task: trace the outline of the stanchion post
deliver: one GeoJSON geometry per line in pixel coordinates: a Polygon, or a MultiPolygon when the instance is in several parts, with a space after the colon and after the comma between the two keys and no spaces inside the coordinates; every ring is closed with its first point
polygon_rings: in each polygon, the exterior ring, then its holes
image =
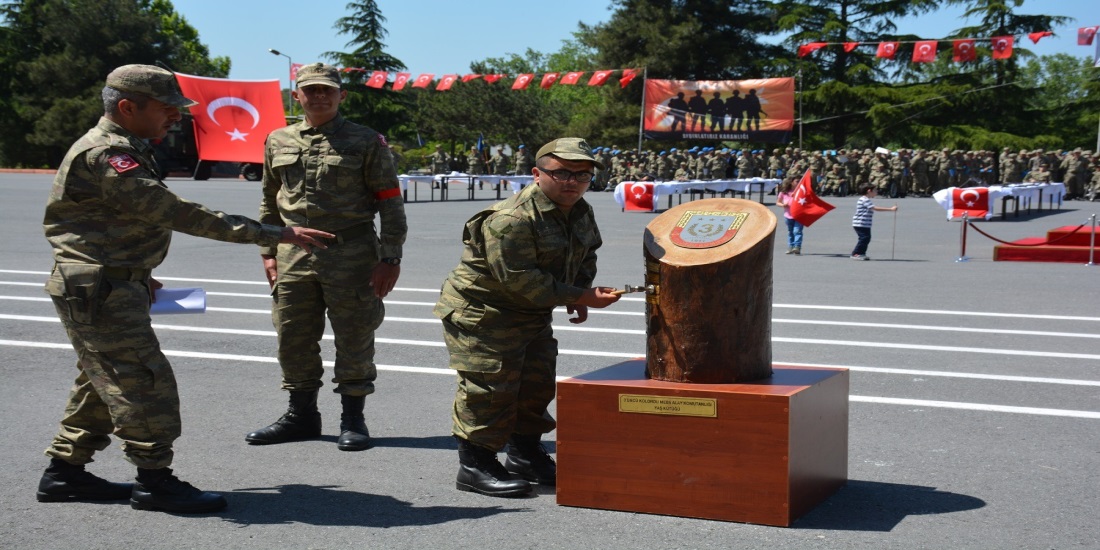
{"type": "Polygon", "coordinates": [[[1089,258],[1089,262],[1085,265],[1090,266],[1095,266],[1094,259],[1097,222],[1097,216],[1095,213],[1091,215],[1091,230],[1090,237],[1089,258]]]}
{"type": "Polygon", "coordinates": [[[960,254],[956,261],[957,264],[970,261],[966,254],[967,227],[969,222],[968,214],[964,212],[962,220],[962,224],[960,232],[960,254]]]}

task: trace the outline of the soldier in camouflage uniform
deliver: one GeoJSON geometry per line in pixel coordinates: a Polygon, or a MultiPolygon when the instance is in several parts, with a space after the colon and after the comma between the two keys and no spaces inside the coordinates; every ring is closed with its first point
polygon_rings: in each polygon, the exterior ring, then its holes
{"type": "Polygon", "coordinates": [[[534,165],[534,160],[524,144],[518,146],[515,156],[514,174],[519,175],[526,175],[530,173],[534,165]]]}
{"type": "Polygon", "coordinates": [[[304,121],[272,132],[266,141],[260,221],[274,225],[320,228],[337,235],[327,249],[309,256],[293,246],[266,246],[261,249],[264,271],[273,290],[272,318],[278,335],[278,357],[282,372],[282,389],[289,391],[289,411],[273,424],[245,436],[248,444],[273,444],[321,436],[321,417],[316,404],[324,373],[319,345],[328,314],[335,340],[334,392],[341,395],[342,413],[337,448],[351,452],[368,448],[371,442],[363,413],[366,395],[375,392],[374,331],[384,320],[383,298],[392,290],[400,274],[400,262],[407,229],[401,194],[388,145],[380,133],[342,118],[338,108],[348,93],[341,89],[338,69],[317,62],[300,68],[294,95],[305,113],[304,121]],[[374,218],[377,213],[381,222],[380,235],[376,233],[374,218]]]}
{"type": "Polygon", "coordinates": [[[1051,183],[1052,177],[1047,161],[1044,160],[1040,162],[1039,167],[1034,170],[1029,171],[1029,172],[1025,178],[1025,183],[1051,183]]]}
{"type": "Polygon", "coordinates": [[[445,174],[449,172],[449,157],[446,152],[444,152],[441,145],[436,145],[434,152],[427,156],[432,174],[445,174]]]}
{"type": "Polygon", "coordinates": [[[179,108],[197,104],[182,95],[172,72],[148,65],[125,65],[109,73],[102,94],[104,114],[97,125],[71,147],[58,170],[46,208],[43,228],[56,262],[45,288],[78,355],[77,372],[59,432],[46,452],[52,461],[39,483],[38,501],[103,500],[131,499],[133,508],[179,512],[211,512],[226,507],[222,496],[201,491],[172,475],[173,443],[181,433],[178,392],[170,364],[161,351],[148,314],[152,295],[161,285],[151,278],[151,271],[165,259],[173,231],[230,242],[274,245],[281,241],[308,248],[332,234],[314,230],[263,225],[248,218],[216,212],[174,195],[163,182],[151,148],[145,140],[164,138],[170,126],[181,119],[179,108]],[[121,440],[126,459],[138,467],[137,485],[106,482],[83,469],[96,452],[108,447],[111,433],[121,440]]]}
{"type": "Polygon", "coordinates": [[[449,274],[433,313],[441,319],[451,367],[459,372],[453,411],[453,433],[459,444],[460,467],[456,483],[457,489],[495,496],[517,496],[530,492],[529,480],[548,486],[556,484],[556,466],[540,443],[541,435],[554,429],[556,424],[546,409],[554,397],[557,348],[551,326],[553,308],[565,305],[575,324],[586,321],[588,307],[603,308],[619,300],[610,288],[591,287],[596,273],[596,250],[603,244],[590,205],[582,198],[595,168],[603,167],[591,154],[588,144],[581,138],[559,138],[539,149],[534,185],[474,216],[466,224],[463,236],[465,248],[460,265],[449,274]],[[508,444],[507,464],[501,466],[495,454],[508,444]],[[522,478],[510,480],[509,471],[522,478]]]}
{"type": "MultiPolygon", "coordinates": [[[[486,165],[485,160],[481,153],[476,146],[470,148],[466,158],[467,167],[466,172],[471,175],[484,175],[486,172],[486,165]]],[[[483,182],[479,180],[478,185],[479,189],[483,189],[483,182]]]]}
{"type": "Polygon", "coordinates": [[[924,150],[917,150],[910,164],[914,185],[913,191],[919,196],[930,196],[929,165],[924,150]]]}
{"type": "Polygon", "coordinates": [[[825,177],[824,184],[822,190],[822,194],[833,194],[837,196],[845,196],[850,188],[848,178],[841,164],[835,164],[825,177]]]}

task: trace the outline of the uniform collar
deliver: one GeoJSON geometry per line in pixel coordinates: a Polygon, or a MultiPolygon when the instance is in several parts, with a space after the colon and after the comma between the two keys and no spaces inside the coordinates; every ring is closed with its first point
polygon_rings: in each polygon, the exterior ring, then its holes
{"type": "Polygon", "coordinates": [[[150,151],[151,147],[146,140],[138,137],[125,128],[112,121],[106,117],[101,117],[97,125],[98,129],[107,133],[117,135],[126,139],[130,146],[140,153],[146,153],[150,151]]]}
{"type": "Polygon", "coordinates": [[[333,134],[342,127],[345,122],[344,117],[339,112],[335,117],[329,121],[317,127],[312,127],[304,119],[298,124],[297,129],[300,134],[314,133],[333,134]]]}

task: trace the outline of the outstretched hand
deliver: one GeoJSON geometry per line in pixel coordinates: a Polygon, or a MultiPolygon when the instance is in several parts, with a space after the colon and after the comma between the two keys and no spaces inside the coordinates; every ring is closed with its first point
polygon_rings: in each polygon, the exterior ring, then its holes
{"type": "Polygon", "coordinates": [[[323,249],[328,247],[319,239],[330,239],[336,237],[333,234],[315,229],[295,226],[296,227],[284,227],[282,231],[282,236],[280,242],[298,245],[308,252],[311,252],[312,247],[317,247],[323,249]]]}

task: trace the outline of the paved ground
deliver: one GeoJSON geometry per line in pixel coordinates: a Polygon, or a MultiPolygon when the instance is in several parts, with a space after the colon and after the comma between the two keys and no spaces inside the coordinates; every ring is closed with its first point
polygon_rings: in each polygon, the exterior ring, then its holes
{"type": "MultiPolygon", "coordinates": [[[[783,256],[785,233],[776,238],[773,335],[775,362],[839,366],[852,368],[848,485],[789,529],[556,506],[552,490],[516,501],[457,492],[452,485],[458,461],[448,429],[453,380],[430,305],[445,274],[458,262],[461,223],[489,200],[409,204],[410,236],[398,289],[387,299],[388,319],[379,332],[380,391],[369,399],[367,415],[378,447],[358,454],[337,451],[338,397],[324,391],[325,440],[266,447],[248,447],[243,434],[276,419],[286,406],[273,357],[275,344],[257,249],[177,235],[168,259],[155,275],[170,286],[202,286],[210,293],[208,314],[156,318],[163,347],[173,361],[181,387],[185,428],[174,467],[183,478],[226,495],[231,505],[222,513],[198,517],[134,511],[126,504],[39,504],[32,496],[72,378],[74,357],[41,287],[52,260],[39,226],[51,178],[46,175],[0,174],[0,215],[5,231],[0,246],[0,406],[4,446],[0,450],[0,548],[448,548],[1099,548],[1097,473],[1100,465],[1100,267],[1062,264],[992,263],[992,242],[972,234],[968,263],[957,263],[959,230],[930,199],[901,199],[893,244],[893,215],[877,213],[869,263],[846,259],[856,238],[849,225],[854,199],[829,199],[838,209],[807,230],[803,257],[783,256]]],[[[643,302],[632,297],[592,316],[581,332],[557,316],[561,375],[581,374],[644,352],[643,302]]],[[[621,213],[607,192],[590,194],[605,238],[597,283],[617,286],[642,282],[642,230],[654,214],[621,213]]],[[[183,196],[234,213],[255,214],[259,200],[258,183],[172,180],[170,185],[183,196]]],[[[1082,223],[1100,204],[1070,202],[1059,212],[982,225],[1001,239],[1041,235],[1049,228],[1082,223]]],[[[90,470],[119,481],[133,474],[115,445],[100,455],[90,470]]]]}

